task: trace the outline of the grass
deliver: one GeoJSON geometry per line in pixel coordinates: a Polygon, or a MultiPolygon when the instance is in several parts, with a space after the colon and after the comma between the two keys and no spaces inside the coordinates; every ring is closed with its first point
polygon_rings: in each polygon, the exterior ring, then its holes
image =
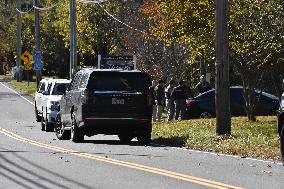
{"type": "Polygon", "coordinates": [[[17,82],[16,80],[12,80],[10,75],[0,75],[0,81],[2,82],[6,82],[14,88],[14,89],[19,90],[26,94],[34,96],[34,94],[36,90],[36,82],[32,81],[34,82],[29,82],[28,84],[28,82],[23,80],[22,82],[17,82]]]}
{"type": "Polygon", "coordinates": [[[30,95],[34,96],[36,89],[36,82],[29,82],[29,83],[26,81],[18,82],[15,80],[11,80],[11,84],[15,89],[20,90],[29,95],[30,95]]]}
{"type": "Polygon", "coordinates": [[[258,121],[254,122],[248,121],[247,117],[232,117],[232,135],[229,137],[216,137],[215,124],[216,119],[198,119],[182,121],[176,121],[168,123],[158,123],[153,125],[152,137],[154,142],[166,145],[173,146],[183,147],[191,149],[236,155],[247,157],[276,160],[280,160],[279,139],[276,127],[276,116],[266,116],[264,117],[257,117],[258,121]]]}

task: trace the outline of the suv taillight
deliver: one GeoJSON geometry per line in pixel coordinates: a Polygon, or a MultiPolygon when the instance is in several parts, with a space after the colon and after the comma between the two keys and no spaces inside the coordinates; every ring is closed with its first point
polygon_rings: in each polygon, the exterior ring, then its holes
{"type": "Polygon", "coordinates": [[[87,89],[86,88],[83,92],[82,97],[82,103],[86,104],[87,103],[88,103],[91,98],[91,92],[87,89]]]}

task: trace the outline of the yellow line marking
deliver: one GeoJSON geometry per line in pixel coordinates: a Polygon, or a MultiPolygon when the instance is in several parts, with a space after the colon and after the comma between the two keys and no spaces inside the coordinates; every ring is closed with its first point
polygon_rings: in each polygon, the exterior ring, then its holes
{"type": "Polygon", "coordinates": [[[162,169],[152,167],[134,163],[108,158],[95,155],[84,152],[74,151],[76,150],[67,149],[42,143],[26,138],[20,136],[12,132],[2,128],[0,128],[0,132],[8,137],[12,138],[19,141],[23,142],[40,147],[54,151],[71,154],[77,156],[95,160],[103,162],[121,166],[143,171],[169,177],[172,178],[181,180],[213,188],[224,189],[243,189],[243,188],[226,184],[209,180],[192,176],[187,175],[162,169]]]}

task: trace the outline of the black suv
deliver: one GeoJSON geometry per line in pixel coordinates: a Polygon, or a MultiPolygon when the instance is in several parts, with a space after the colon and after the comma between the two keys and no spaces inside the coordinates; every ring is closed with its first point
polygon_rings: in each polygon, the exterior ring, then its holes
{"type": "Polygon", "coordinates": [[[138,71],[91,69],[83,69],[76,73],[67,91],[62,90],[63,95],[60,101],[60,115],[57,121],[56,134],[59,139],[72,139],[73,142],[82,142],[84,139],[84,135],[88,136],[92,136],[96,134],[113,134],[118,135],[120,140],[125,143],[129,142],[136,136],[139,143],[144,144],[149,143],[151,139],[152,123],[151,121],[153,105],[151,92],[149,88],[151,84],[151,80],[148,74],[138,71]]]}

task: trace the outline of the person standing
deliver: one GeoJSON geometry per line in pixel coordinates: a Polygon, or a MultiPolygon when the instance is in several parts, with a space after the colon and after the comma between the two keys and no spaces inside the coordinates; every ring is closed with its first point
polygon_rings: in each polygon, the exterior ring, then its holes
{"type": "Polygon", "coordinates": [[[207,82],[204,75],[201,75],[200,77],[200,81],[196,86],[195,88],[198,92],[200,94],[210,90],[211,88],[210,84],[208,83],[210,82],[207,82]]]}
{"type": "Polygon", "coordinates": [[[172,99],[174,100],[175,108],[175,120],[178,120],[180,116],[181,120],[183,120],[185,117],[186,105],[187,91],[186,93],[187,89],[184,80],[180,80],[179,83],[179,85],[173,89],[171,96],[171,100],[172,99]]]}
{"type": "Polygon", "coordinates": [[[156,98],[155,89],[157,84],[155,83],[157,83],[154,79],[152,82],[152,87],[151,85],[149,89],[151,94],[153,105],[152,118],[153,122],[155,122],[157,117],[157,111],[156,98]]]}
{"type": "Polygon", "coordinates": [[[169,84],[165,91],[166,97],[166,105],[168,112],[168,121],[170,121],[174,118],[175,108],[174,100],[171,97],[172,92],[175,86],[175,82],[174,80],[170,80],[169,84]]]}
{"type": "Polygon", "coordinates": [[[161,121],[162,114],[165,104],[165,84],[163,80],[159,80],[158,83],[158,84],[155,90],[156,96],[156,104],[157,108],[156,117],[157,118],[156,121],[159,122],[161,121]]]}

